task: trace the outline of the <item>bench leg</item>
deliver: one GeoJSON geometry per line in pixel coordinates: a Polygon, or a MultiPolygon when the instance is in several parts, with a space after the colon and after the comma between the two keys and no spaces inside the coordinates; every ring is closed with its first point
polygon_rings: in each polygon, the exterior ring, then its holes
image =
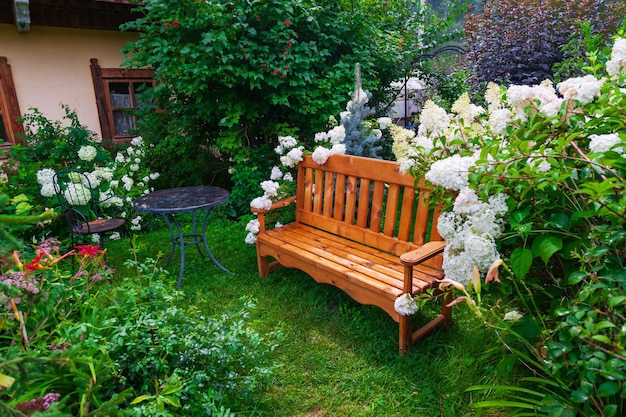
{"type": "Polygon", "coordinates": [[[400,316],[399,323],[399,354],[403,355],[412,344],[412,316],[400,316]]]}
{"type": "Polygon", "coordinates": [[[442,308],[441,315],[443,318],[443,324],[447,326],[451,324],[452,320],[452,307],[447,306],[452,302],[452,295],[451,291],[446,291],[443,295],[441,302],[442,302],[442,308]]]}
{"type": "Polygon", "coordinates": [[[257,259],[259,276],[262,278],[266,277],[269,274],[270,270],[268,258],[267,256],[263,256],[259,255],[257,250],[257,259]]]}

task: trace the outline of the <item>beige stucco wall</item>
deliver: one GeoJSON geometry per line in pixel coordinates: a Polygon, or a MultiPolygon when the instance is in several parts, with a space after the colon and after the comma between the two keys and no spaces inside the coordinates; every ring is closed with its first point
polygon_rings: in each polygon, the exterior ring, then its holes
{"type": "Polygon", "coordinates": [[[90,58],[97,58],[101,68],[118,68],[124,59],[121,49],[129,42],[137,38],[138,34],[109,31],[70,29],[49,27],[32,27],[29,33],[18,33],[14,25],[0,24],[0,56],[6,57],[11,68],[20,107],[22,114],[27,113],[30,106],[37,108],[50,120],[61,119],[64,113],[60,107],[60,103],[67,104],[76,111],[81,122],[100,136],[101,135],[90,68],[90,58]]]}

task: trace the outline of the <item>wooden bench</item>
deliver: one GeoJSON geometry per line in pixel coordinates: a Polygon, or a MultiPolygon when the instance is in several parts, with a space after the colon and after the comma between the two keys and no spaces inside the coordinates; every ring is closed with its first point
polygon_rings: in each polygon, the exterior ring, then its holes
{"type": "Polygon", "coordinates": [[[298,166],[296,196],[275,202],[271,209],[287,206],[295,201],[296,219],[293,223],[269,230],[265,226],[265,211],[253,209],[257,214],[261,227],[256,242],[259,274],[263,278],[280,266],[301,269],[318,282],[333,285],[343,290],[359,303],[380,307],[399,323],[399,350],[402,355],[408,347],[440,325],[451,323],[449,292],[439,291],[437,280],[443,278],[442,254],[445,244],[436,230],[439,208],[429,204],[430,188],[423,186],[423,180],[416,184],[412,175],[399,173],[399,163],[355,156],[332,155],[324,165],[318,165],[308,154],[298,166]],[[393,308],[396,298],[405,293],[420,294],[432,288],[442,301],[441,314],[414,332],[411,317],[401,315],[393,308]]]}

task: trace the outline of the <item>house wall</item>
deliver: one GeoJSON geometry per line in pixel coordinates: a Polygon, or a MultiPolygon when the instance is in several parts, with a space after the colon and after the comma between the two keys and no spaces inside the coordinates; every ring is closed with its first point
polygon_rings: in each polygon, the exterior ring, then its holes
{"type": "Polygon", "coordinates": [[[100,123],[98,117],[90,68],[90,58],[97,58],[101,68],[119,68],[125,57],[120,50],[129,42],[137,39],[138,34],[96,30],[71,29],[51,27],[31,26],[31,31],[18,34],[15,25],[0,24],[0,56],[6,57],[11,68],[20,108],[22,114],[28,113],[30,107],[38,108],[49,120],[59,120],[65,115],[59,104],[66,104],[77,112],[80,122],[101,137],[100,123]]]}

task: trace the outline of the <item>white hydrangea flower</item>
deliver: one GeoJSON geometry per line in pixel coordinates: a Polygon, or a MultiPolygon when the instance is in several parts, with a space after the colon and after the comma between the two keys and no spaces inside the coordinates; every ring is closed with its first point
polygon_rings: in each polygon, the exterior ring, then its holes
{"type": "Polygon", "coordinates": [[[117,240],[121,238],[121,236],[119,232],[114,232],[110,234],[109,239],[112,240],[117,240]]]}
{"type": "Polygon", "coordinates": [[[610,59],[606,64],[606,69],[608,74],[612,77],[617,77],[621,72],[626,71],[626,38],[619,38],[615,40],[610,59]]]}
{"type": "Polygon", "coordinates": [[[55,196],[56,194],[55,185],[51,182],[49,182],[42,185],[41,188],[40,192],[43,197],[51,198],[55,196]]]}
{"type": "Polygon", "coordinates": [[[312,154],[312,158],[317,164],[321,165],[325,164],[331,154],[331,150],[322,146],[318,146],[314,151],[312,154]]]}
{"type": "Polygon", "coordinates": [[[125,163],[125,159],[124,155],[120,152],[116,153],[115,162],[119,164],[124,163],[125,163]]]}
{"type": "Polygon", "coordinates": [[[395,311],[404,316],[410,316],[414,314],[418,311],[418,307],[413,297],[410,294],[406,293],[400,296],[395,300],[394,305],[395,311]]]}
{"type": "Polygon", "coordinates": [[[271,209],[272,203],[271,199],[265,195],[263,196],[254,198],[251,202],[250,204],[251,208],[253,208],[263,210],[267,210],[271,209]]]}
{"type": "Polygon", "coordinates": [[[510,109],[505,108],[501,108],[493,111],[489,113],[488,123],[491,129],[496,133],[501,135],[505,133],[508,126],[511,122],[513,118],[513,114],[510,109]]]}
{"type": "Polygon", "coordinates": [[[465,187],[460,191],[455,200],[453,210],[457,213],[464,214],[468,214],[473,213],[483,208],[483,203],[479,201],[478,197],[475,191],[469,187],[465,187]]]}
{"type": "Polygon", "coordinates": [[[67,184],[67,188],[65,189],[63,193],[68,204],[77,206],[86,205],[91,199],[91,192],[86,186],[81,183],[74,183],[72,182],[67,184]]]}
{"type": "Polygon", "coordinates": [[[428,100],[425,104],[419,118],[420,127],[419,128],[419,133],[426,135],[430,134],[433,135],[439,135],[449,127],[451,118],[444,109],[436,104],[432,100],[428,100]]]}
{"type": "Polygon", "coordinates": [[[279,167],[275,166],[274,165],[271,171],[270,178],[270,179],[274,181],[280,180],[283,178],[283,174],[279,167]]]}
{"type": "Polygon", "coordinates": [[[346,153],[346,145],[342,143],[337,143],[339,144],[334,144],[330,150],[331,155],[333,155],[337,154],[342,155],[346,153]]]}
{"type": "Polygon", "coordinates": [[[56,174],[54,170],[49,168],[45,168],[38,170],[36,175],[37,177],[37,181],[40,185],[44,185],[48,183],[52,183],[55,175],[56,174]]]}
{"type": "Polygon", "coordinates": [[[264,181],[260,184],[266,196],[271,197],[277,196],[280,185],[278,182],[273,181],[269,180],[270,181],[264,181]]]}
{"type": "Polygon", "coordinates": [[[280,157],[280,160],[283,165],[290,168],[294,167],[303,160],[303,147],[302,146],[295,148],[291,149],[286,155],[280,157]]]}
{"type": "Polygon", "coordinates": [[[446,277],[463,285],[464,286],[471,280],[474,264],[469,256],[465,251],[458,253],[454,253],[450,246],[446,246],[444,253],[443,267],[446,277]]]}
{"type": "Polygon", "coordinates": [[[278,136],[279,144],[284,150],[290,149],[296,146],[297,144],[297,140],[291,136],[278,136]]]}
{"type": "Polygon", "coordinates": [[[88,162],[93,160],[96,156],[97,154],[97,150],[94,146],[88,145],[86,146],[82,146],[78,151],[78,155],[79,159],[83,160],[88,162]]]}
{"type": "Polygon", "coordinates": [[[317,132],[314,137],[314,140],[317,144],[317,142],[321,142],[329,140],[329,138],[328,133],[324,132],[317,132]]]}
{"type": "Polygon", "coordinates": [[[379,128],[384,130],[390,127],[392,123],[392,119],[389,117],[381,117],[377,119],[378,125],[379,123],[379,128]]]}
{"type": "Polygon", "coordinates": [[[149,175],[151,180],[157,180],[155,179],[159,178],[160,174],[158,172],[154,172],[149,175]]]}
{"type": "Polygon", "coordinates": [[[427,180],[436,185],[440,185],[447,189],[457,190],[458,191],[468,186],[469,182],[468,178],[469,170],[476,162],[476,158],[472,156],[467,156],[463,157],[457,154],[451,157],[437,161],[432,164],[430,169],[425,176],[427,180]]]}
{"type": "Polygon", "coordinates": [[[600,90],[605,81],[603,78],[599,80],[592,75],[587,75],[583,77],[577,77],[568,79],[562,82],[557,85],[559,91],[565,99],[569,99],[578,100],[583,105],[587,104],[591,102],[600,95],[600,90]]]}
{"type": "Polygon", "coordinates": [[[466,124],[472,122],[475,118],[484,113],[485,109],[479,106],[472,104],[469,95],[469,93],[465,92],[456,100],[451,109],[453,112],[457,113],[458,117],[466,122],[466,124]]]}
{"type": "Polygon", "coordinates": [[[500,257],[496,247],[496,243],[494,238],[487,234],[478,234],[468,233],[464,243],[465,250],[472,262],[479,270],[484,271],[488,270],[492,263],[500,257]]]}
{"type": "Polygon", "coordinates": [[[141,136],[137,136],[131,140],[131,145],[138,147],[141,147],[143,143],[143,139],[141,136]]]}
{"type": "Polygon", "coordinates": [[[289,182],[293,182],[294,180],[293,175],[290,173],[288,172],[284,174],[283,179],[284,181],[289,182]]]}
{"type": "Polygon", "coordinates": [[[255,233],[249,232],[251,233],[248,233],[245,239],[245,243],[248,244],[255,244],[257,239],[257,235],[255,233]]]}
{"type": "Polygon", "coordinates": [[[259,219],[253,219],[248,222],[245,228],[246,231],[257,234],[260,230],[260,222],[257,220],[259,219]]]}
{"type": "Polygon", "coordinates": [[[346,136],[345,127],[342,125],[340,125],[335,127],[328,132],[328,136],[330,141],[332,145],[335,145],[340,143],[344,141],[346,136]]]}
{"type": "Polygon", "coordinates": [[[624,152],[624,147],[617,147],[613,149],[614,145],[622,144],[625,142],[615,133],[610,134],[600,134],[602,135],[593,134],[589,136],[590,140],[589,147],[590,151],[598,153],[606,152],[610,150],[623,154],[624,152]]]}

